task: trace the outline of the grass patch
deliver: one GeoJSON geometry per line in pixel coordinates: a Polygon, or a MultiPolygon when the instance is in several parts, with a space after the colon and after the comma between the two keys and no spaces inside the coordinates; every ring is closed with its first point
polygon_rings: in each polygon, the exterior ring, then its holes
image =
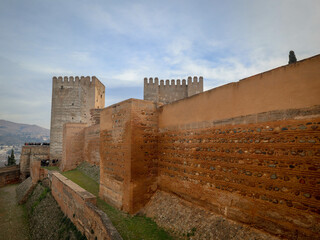
{"type": "Polygon", "coordinates": [[[142,240],[140,239],[148,240],[168,240],[173,239],[166,231],[159,227],[157,225],[152,219],[144,216],[133,216],[126,214],[115,208],[109,205],[105,202],[99,198],[97,200],[97,206],[106,213],[124,240],[142,240]]]}
{"type": "Polygon", "coordinates": [[[83,173],[76,169],[67,172],[63,172],[62,174],[80,186],[96,196],[97,196],[97,206],[106,213],[124,240],[167,240],[173,239],[170,235],[161,228],[157,226],[155,222],[151,219],[143,216],[132,216],[128,214],[124,213],[117,209],[111,206],[98,197],[99,193],[99,185],[92,179],[83,173]]]}
{"type": "Polygon", "coordinates": [[[70,171],[64,172],[61,174],[63,175],[77,184],[89,192],[95,195],[96,196],[98,196],[99,192],[99,184],[89,177],[80,171],[75,169],[70,171]]]}
{"type": "Polygon", "coordinates": [[[42,167],[42,168],[52,171],[56,171],[60,172],[60,171],[59,167],[55,166],[48,166],[46,167],[42,167]]]}

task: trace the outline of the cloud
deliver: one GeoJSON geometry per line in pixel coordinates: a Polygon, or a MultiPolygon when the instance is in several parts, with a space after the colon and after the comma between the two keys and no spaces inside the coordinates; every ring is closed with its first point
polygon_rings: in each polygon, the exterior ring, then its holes
{"type": "Polygon", "coordinates": [[[320,21],[320,4],[318,0],[300,1],[296,0],[270,1],[245,0],[240,2],[210,0],[188,1],[76,1],[72,0],[68,1],[41,2],[34,0],[24,2],[12,1],[0,1],[0,25],[3,36],[0,40],[0,112],[10,120],[29,123],[36,123],[48,127],[50,123],[51,78],[56,75],[95,75],[106,85],[106,105],[132,97],[142,98],[144,77],[158,77],[164,79],[184,78],[195,75],[203,75],[205,90],[214,87],[234,81],[283,65],[287,64],[289,50],[295,50],[298,60],[319,54],[320,31],[317,31],[320,21]]]}

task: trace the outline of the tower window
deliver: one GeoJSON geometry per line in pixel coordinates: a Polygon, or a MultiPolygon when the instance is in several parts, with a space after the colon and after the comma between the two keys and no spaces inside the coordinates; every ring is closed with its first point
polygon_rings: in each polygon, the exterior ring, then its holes
{"type": "Polygon", "coordinates": [[[63,85],[61,85],[61,89],[63,89],[63,85]]]}

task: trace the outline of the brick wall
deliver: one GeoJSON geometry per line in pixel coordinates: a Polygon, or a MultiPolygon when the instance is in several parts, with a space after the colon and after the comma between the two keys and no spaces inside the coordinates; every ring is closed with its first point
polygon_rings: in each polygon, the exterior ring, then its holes
{"type": "Polygon", "coordinates": [[[14,166],[4,167],[0,168],[0,187],[3,187],[9,184],[15,184],[20,182],[20,174],[19,165],[14,166]]]}
{"type": "Polygon", "coordinates": [[[281,67],[232,83],[221,86],[182,100],[163,106],[159,118],[159,126],[162,128],[208,121],[208,122],[266,112],[278,110],[297,109],[312,107],[319,104],[320,88],[320,55],[318,55],[298,62],[281,67]]]}
{"type": "Polygon", "coordinates": [[[160,129],[159,142],[159,189],[170,192],[233,220],[247,224],[274,234],[278,234],[293,239],[298,235],[302,238],[307,238],[313,236],[319,237],[320,221],[320,129],[320,118],[310,117],[306,119],[265,122],[260,122],[253,124],[227,125],[204,127],[206,124],[190,124],[169,129],[160,129]]]}
{"type": "Polygon", "coordinates": [[[113,205],[130,213],[134,213],[146,203],[156,189],[156,146],[157,122],[156,105],[151,102],[133,99],[128,100],[104,109],[101,114],[100,137],[101,144],[100,149],[101,162],[100,165],[100,197],[113,205]]]}
{"type": "Polygon", "coordinates": [[[20,168],[21,178],[22,180],[26,179],[26,177],[30,176],[30,164],[31,160],[38,161],[45,160],[49,160],[49,158],[50,146],[44,145],[27,145],[22,147],[20,161],[20,168]]]}
{"type": "Polygon", "coordinates": [[[55,199],[59,205],[64,214],[72,221],[80,232],[86,236],[88,240],[99,239],[97,240],[104,239],[122,239],[115,228],[113,226],[107,215],[96,207],[96,197],[68,179],[59,173],[55,172],[52,175],[52,182],[51,186],[52,190],[52,194],[55,199]]]}
{"type": "Polygon", "coordinates": [[[84,136],[84,130],[87,126],[87,124],[83,123],[65,123],[63,129],[63,143],[62,160],[60,164],[60,170],[62,171],[66,171],[71,170],[75,168],[82,162],[83,162],[84,136]]]}
{"type": "Polygon", "coordinates": [[[93,164],[99,166],[100,162],[100,135],[100,124],[96,124],[98,125],[93,125],[88,127],[84,129],[84,137],[83,160],[91,164],[93,164]]]}
{"type": "Polygon", "coordinates": [[[61,160],[62,158],[63,126],[66,123],[91,123],[91,118],[90,109],[103,108],[105,104],[105,86],[95,77],[81,77],[81,78],[77,77],[53,77],[52,84],[52,98],[51,117],[50,140],[50,159],[57,159],[61,160]]]}

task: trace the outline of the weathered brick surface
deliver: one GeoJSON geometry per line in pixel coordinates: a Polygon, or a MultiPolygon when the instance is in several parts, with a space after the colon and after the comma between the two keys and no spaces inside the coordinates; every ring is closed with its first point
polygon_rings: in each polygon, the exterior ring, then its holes
{"type": "Polygon", "coordinates": [[[191,239],[206,240],[212,239],[227,240],[247,240],[251,239],[260,240],[274,240],[279,239],[276,237],[261,231],[259,231],[247,225],[232,221],[196,205],[182,199],[172,194],[161,191],[157,191],[157,192],[151,199],[151,200],[142,211],[148,217],[152,218],[157,224],[173,234],[179,239],[186,239],[182,236],[192,236],[191,239]]]}
{"type": "Polygon", "coordinates": [[[157,120],[156,105],[151,102],[133,99],[130,99],[121,103],[109,107],[103,110],[101,114],[100,137],[100,154],[101,158],[100,171],[100,197],[117,207],[133,214],[146,203],[156,189],[156,184],[157,168],[156,164],[157,128],[157,120]]]}
{"type": "Polygon", "coordinates": [[[22,204],[26,202],[29,196],[32,192],[36,185],[36,184],[33,183],[31,177],[29,177],[23,181],[16,189],[16,193],[17,199],[18,204],[22,204]]]}
{"type": "Polygon", "coordinates": [[[5,185],[19,183],[20,181],[20,172],[19,167],[17,164],[16,166],[12,166],[4,167],[0,168],[0,187],[7,186],[5,185]]]}
{"type": "Polygon", "coordinates": [[[88,127],[84,129],[84,140],[83,157],[85,162],[99,166],[100,162],[100,124],[96,124],[88,127]]]}
{"type": "Polygon", "coordinates": [[[320,223],[320,168],[319,164],[320,156],[320,118],[280,121],[241,125],[228,125],[205,128],[192,129],[192,123],[188,129],[183,130],[178,127],[174,130],[162,129],[159,138],[159,185],[160,189],[170,192],[233,220],[247,224],[274,234],[278,234],[293,239],[298,236],[303,240],[315,236],[319,237],[320,223]]]}
{"type": "Polygon", "coordinates": [[[94,76],[92,77],[63,77],[53,77],[52,98],[51,118],[50,139],[50,159],[62,159],[63,124],[67,123],[85,123],[89,124],[91,120],[90,110],[96,108],[103,108],[105,103],[105,86],[94,76]]]}
{"type": "Polygon", "coordinates": [[[27,145],[22,147],[21,155],[20,160],[20,168],[21,178],[22,180],[26,179],[26,177],[30,176],[30,163],[32,160],[37,161],[45,160],[49,160],[50,147],[46,145],[27,145]]]}
{"type": "Polygon", "coordinates": [[[82,162],[83,162],[84,136],[84,130],[86,126],[87,128],[87,124],[83,123],[66,123],[65,125],[64,123],[63,134],[63,143],[62,160],[59,167],[61,171],[66,171],[71,170],[75,168],[82,162]]]}
{"type": "Polygon", "coordinates": [[[52,183],[51,187],[53,196],[58,203],[63,213],[74,223],[78,230],[84,234],[89,240],[98,239],[106,239],[111,240],[122,239],[118,232],[111,223],[107,215],[96,207],[96,197],[79,186],[59,173],[55,171],[52,175],[52,183]]]}

